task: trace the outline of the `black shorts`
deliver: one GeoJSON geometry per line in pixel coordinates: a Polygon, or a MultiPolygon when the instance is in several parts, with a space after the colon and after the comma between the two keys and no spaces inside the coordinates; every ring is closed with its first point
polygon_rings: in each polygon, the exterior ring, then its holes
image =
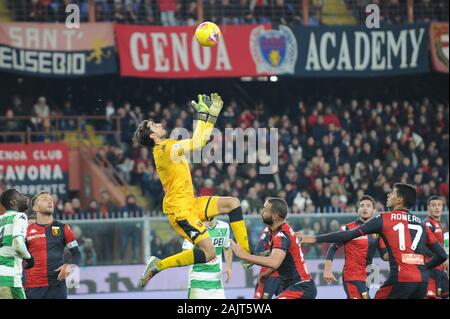
{"type": "Polygon", "coordinates": [[[27,300],[28,299],[67,299],[68,294],[67,287],[65,283],[65,282],[60,283],[60,284],[43,287],[28,288],[25,292],[27,300]]]}
{"type": "Polygon", "coordinates": [[[254,299],[271,299],[275,296],[279,294],[281,291],[281,280],[279,276],[275,277],[270,277],[266,279],[263,283],[258,283],[256,286],[255,290],[254,299]]]}
{"type": "Polygon", "coordinates": [[[345,292],[347,296],[347,299],[370,299],[369,292],[365,281],[344,281],[343,284],[345,292]]]}
{"type": "Polygon", "coordinates": [[[277,299],[315,299],[317,294],[317,289],[315,284],[313,280],[308,280],[310,281],[300,282],[289,286],[281,292],[282,293],[275,298],[277,299]]]}
{"type": "Polygon", "coordinates": [[[424,299],[427,291],[428,281],[420,282],[389,282],[389,280],[382,285],[375,295],[375,299],[424,299]]]}

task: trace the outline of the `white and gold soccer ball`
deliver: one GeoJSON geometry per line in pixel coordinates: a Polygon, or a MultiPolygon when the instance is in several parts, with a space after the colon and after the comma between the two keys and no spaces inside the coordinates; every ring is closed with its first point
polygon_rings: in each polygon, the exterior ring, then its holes
{"type": "Polygon", "coordinates": [[[211,47],[215,46],[218,42],[221,36],[221,32],[219,28],[215,23],[211,22],[202,22],[197,28],[195,32],[195,35],[198,42],[203,46],[211,47]]]}

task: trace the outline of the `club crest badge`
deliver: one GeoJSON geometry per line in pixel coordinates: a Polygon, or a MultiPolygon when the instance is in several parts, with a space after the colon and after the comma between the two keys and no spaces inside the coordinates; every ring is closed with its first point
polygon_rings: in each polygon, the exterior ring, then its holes
{"type": "Polygon", "coordinates": [[[265,30],[263,26],[259,26],[252,30],[250,37],[250,49],[252,57],[256,65],[257,73],[266,74],[293,74],[295,70],[295,65],[297,60],[298,52],[297,41],[291,29],[285,26],[279,26],[279,30],[265,30]]]}

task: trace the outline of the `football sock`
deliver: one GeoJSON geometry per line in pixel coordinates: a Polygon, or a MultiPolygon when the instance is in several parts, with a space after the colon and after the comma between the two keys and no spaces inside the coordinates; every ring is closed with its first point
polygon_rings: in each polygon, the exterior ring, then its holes
{"type": "Polygon", "coordinates": [[[231,211],[228,215],[229,215],[230,223],[232,230],[238,244],[247,252],[249,252],[249,247],[247,231],[245,223],[243,219],[243,215],[241,207],[239,206],[231,211]]]}
{"type": "Polygon", "coordinates": [[[201,249],[193,249],[191,250],[186,250],[172,256],[170,256],[161,260],[157,263],[157,266],[160,271],[169,268],[186,266],[199,263],[206,263],[206,257],[204,253],[201,249]]]}

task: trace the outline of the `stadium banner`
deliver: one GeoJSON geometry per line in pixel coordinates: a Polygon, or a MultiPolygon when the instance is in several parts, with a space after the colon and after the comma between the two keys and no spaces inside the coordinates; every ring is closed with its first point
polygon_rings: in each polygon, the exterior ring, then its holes
{"type": "MultiPolygon", "coordinates": [[[[196,40],[194,35],[195,27],[163,27],[115,24],[115,30],[120,62],[120,72],[122,76],[153,78],[184,78],[257,76],[264,72],[257,72],[257,67],[253,59],[249,43],[252,31],[258,27],[257,25],[221,25],[221,39],[216,47],[203,47],[196,40]]],[[[258,28],[271,29],[271,25],[262,25],[258,28]]]]}
{"type": "Polygon", "coordinates": [[[113,73],[117,72],[117,60],[115,52],[114,32],[112,23],[81,23],[79,29],[66,29],[65,24],[45,23],[2,23],[0,27],[0,71],[7,71],[30,75],[50,77],[79,77],[113,73]]]}
{"type": "MultiPolygon", "coordinates": [[[[318,77],[340,76],[338,77],[379,76],[423,73],[429,71],[428,45],[428,32],[429,24],[419,23],[383,27],[378,29],[369,29],[360,26],[312,27],[297,26],[292,29],[295,42],[287,43],[284,50],[261,49],[262,52],[271,51],[265,54],[273,56],[278,55],[282,58],[272,59],[275,63],[286,63],[295,57],[295,76],[307,77],[311,76],[318,77]]],[[[287,26],[280,29],[278,33],[286,33],[287,26]]]]}
{"type": "MultiPolygon", "coordinates": [[[[97,266],[81,267],[79,274],[79,287],[70,289],[70,294],[130,293],[144,291],[138,285],[138,281],[145,265],[115,265],[111,266],[97,266]]],[[[146,291],[155,291],[186,290],[187,294],[189,267],[182,267],[178,268],[169,268],[160,273],[151,280],[151,284],[147,285],[144,289],[146,291]]],[[[232,277],[230,283],[224,283],[225,290],[233,288],[251,288],[255,287],[260,268],[259,266],[254,266],[251,270],[245,271],[239,262],[233,262],[232,271],[232,277]]],[[[330,286],[323,279],[324,259],[307,259],[306,264],[308,269],[319,288],[319,293],[321,286],[330,286]]],[[[373,263],[374,267],[374,271],[370,271],[373,275],[375,288],[377,288],[386,280],[389,273],[388,263],[376,258],[373,263]]],[[[344,259],[334,259],[333,268],[335,271],[335,275],[339,282],[331,284],[339,287],[342,283],[342,272],[344,259]]]]}
{"type": "Polygon", "coordinates": [[[27,196],[34,196],[38,191],[46,190],[52,193],[62,196],[67,195],[68,191],[69,171],[69,165],[68,146],[65,144],[25,144],[0,143],[0,182],[4,183],[8,188],[15,188],[27,196]]]}
{"type": "Polygon", "coordinates": [[[430,31],[429,33],[430,41],[431,57],[433,66],[436,71],[444,73],[449,73],[449,23],[444,23],[434,22],[430,24],[430,31]]]}

